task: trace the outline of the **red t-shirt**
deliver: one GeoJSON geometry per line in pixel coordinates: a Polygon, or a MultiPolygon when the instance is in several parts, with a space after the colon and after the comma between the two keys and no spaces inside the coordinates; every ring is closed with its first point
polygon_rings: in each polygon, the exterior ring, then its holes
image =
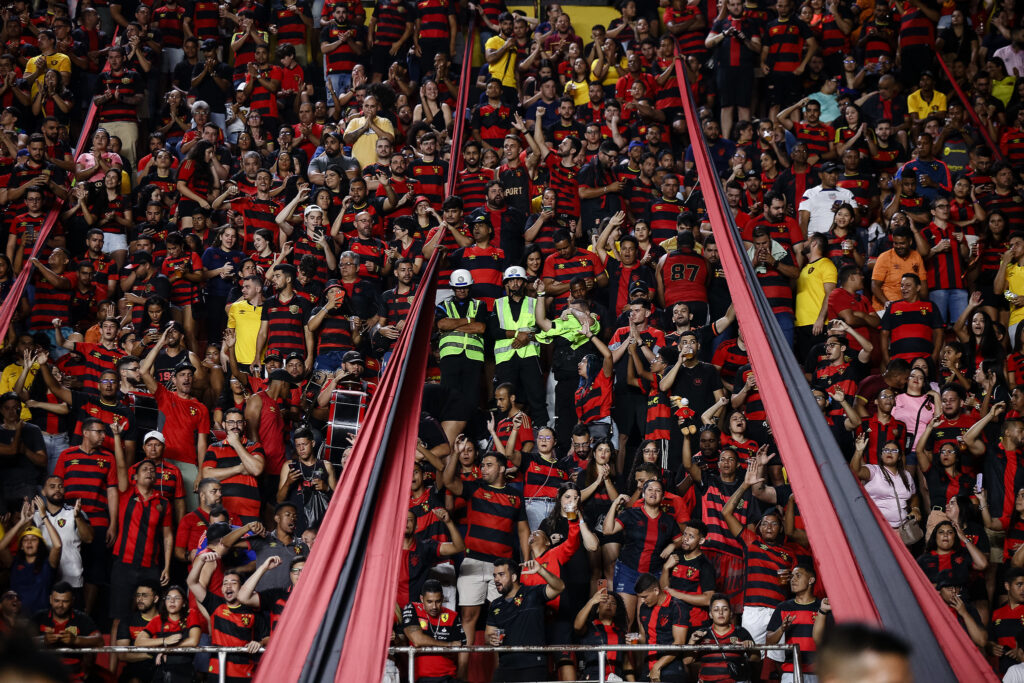
{"type": "Polygon", "coordinates": [[[209,414],[205,406],[195,399],[183,399],[159,383],[155,395],[160,414],[161,422],[160,428],[166,439],[164,458],[193,465],[198,465],[198,455],[196,451],[196,435],[200,433],[207,434],[210,430],[210,421],[209,414]]]}

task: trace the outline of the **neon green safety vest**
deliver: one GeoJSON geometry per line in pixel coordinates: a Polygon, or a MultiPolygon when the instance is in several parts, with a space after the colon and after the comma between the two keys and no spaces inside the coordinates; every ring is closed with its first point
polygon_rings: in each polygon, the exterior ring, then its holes
{"type": "MultiPolygon", "coordinates": [[[[449,356],[464,355],[470,360],[484,362],[484,343],[482,335],[455,331],[450,331],[443,334],[440,340],[440,359],[449,356]]],[[[456,319],[464,317],[471,319],[475,318],[480,304],[479,300],[471,299],[465,316],[457,311],[452,297],[444,300],[444,307],[447,317],[456,319]]]]}
{"type": "MultiPolygon", "coordinates": [[[[504,330],[511,330],[516,331],[526,328],[536,328],[535,317],[536,299],[529,297],[525,297],[517,319],[513,319],[508,297],[503,297],[495,300],[495,312],[498,318],[499,326],[504,330]]],[[[500,363],[511,359],[514,354],[522,358],[539,356],[539,345],[533,338],[523,346],[517,349],[512,348],[513,338],[500,338],[495,341],[494,348],[495,362],[500,363]]]]}

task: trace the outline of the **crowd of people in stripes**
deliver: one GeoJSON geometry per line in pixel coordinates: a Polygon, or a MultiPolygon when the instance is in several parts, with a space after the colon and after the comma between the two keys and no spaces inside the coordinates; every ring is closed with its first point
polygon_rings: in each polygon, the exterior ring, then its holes
{"type": "MultiPolygon", "coordinates": [[[[251,678],[313,547],[367,405],[371,404],[430,261],[436,257],[435,330],[423,396],[398,587],[380,605],[395,615],[394,642],[413,645],[708,645],[693,654],[608,652],[604,671],[623,680],[792,681],[792,654],[712,650],[716,644],[799,644],[803,679],[841,680],[828,640],[850,637],[836,626],[793,491],[735,315],[704,198],[716,201],[715,179],[699,176],[694,145],[702,135],[754,274],[850,469],[976,646],[1005,681],[1024,680],[1024,355],[1024,6],[1019,2],[792,0],[618,0],[613,8],[441,0],[148,0],[6,1],[0,27],[0,302],[11,305],[0,353],[0,667],[53,680],[183,681],[251,678]],[[105,644],[166,648],[166,653],[98,657],[87,651],[105,644]],[[198,644],[234,647],[221,673],[218,659],[174,652],[198,644]],[[83,648],[55,663],[37,648],[83,648]]],[[[416,657],[416,681],[597,680],[597,655],[508,653],[416,657]]],[[[891,654],[891,680],[907,680],[905,643],[861,633],[861,644],[891,654]]]]}

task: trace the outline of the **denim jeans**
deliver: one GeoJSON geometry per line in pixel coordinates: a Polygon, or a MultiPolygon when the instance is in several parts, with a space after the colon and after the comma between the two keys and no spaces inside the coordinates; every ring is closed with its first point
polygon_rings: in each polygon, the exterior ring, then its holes
{"type": "Polygon", "coordinates": [[[947,325],[953,324],[959,317],[967,307],[969,301],[968,292],[964,289],[936,289],[930,291],[928,295],[929,300],[934,304],[936,310],[947,325]]]}
{"type": "Polygon", "coordinates": [[[795,322],[794,315],[790,313],[775,313],[775,317],[789,346],[792,348],[795,336],[795,322]]]}
{"type": "Polygon", "coordinates": [[[531,532],[537,529],[544,518],[548,516],[554,507],[555,503],[554,499],[548,498],[527,498],[525,501],[525,511],[531,532]]]}

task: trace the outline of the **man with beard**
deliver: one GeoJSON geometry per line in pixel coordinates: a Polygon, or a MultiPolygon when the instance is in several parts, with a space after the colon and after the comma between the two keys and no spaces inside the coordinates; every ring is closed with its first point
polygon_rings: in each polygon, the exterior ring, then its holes
{"type": "Polygon", "coordinates": [[[525,398],[533,422],[540,425],[547,424],[547,413],[543,372],[539,360],[540,354],[539,345],[534,336],[537,330],[535,314],[538,299],[526,296],[526,274],[524,269],[518,266],[511,266],[504,271],[503,279],[506,295],[495,300],[493,313],[488,321],[488,334],[494,341],[495,372],[494,379],[497,385],[511,383],[518,390],[513,392],[525,398]]]}
{"type": "Polygon", "coordinates": [[[549,186],[556,190],[557,204],[574,217],[580,215],[580,169],[575,160],[582,149],[582,143],[578,137],[565,137],[558,144],[554,152],[545,144],[539,117],[535,125],[533,138],[537,143],[541,163],[547,170],[549,178],[549,186]]]}
{"type": "MultiPolygon", "coordinates": [[[[185,343],[185,335],[181,324],[175,321],[167,323],[167,334],[166,341],[155,358],[153,365],[153,373],[157,381],[167,387],[171,387],[175,370],[181,363],[188,363],[197,368],[203,367],[197,354],[189,350],[185,343]]],[[[197,377],[202,370],[196,370],[197,377]]]]}
{"type": "MultiPolygon", "coordinates": [[[[469,214],[467,221],[471,224],[480,220],[489,221],[493,233],[491,241],[504,251],[508,263],[521,263],[524,246],[524,227],[526,223],[526,216],[513,206],[506,203],[504,188],[499,180],[489,180],[484,187],[486,198],[485,204],[469,214]]],[[[467,199],[456,190],[456,194],[462,198],[468,212],[467,199]]]]}
{"type": "MultiPolygon", "coordinates": [[[[427,580],[419,594],[420,602],[412,602],[406,605],[402,613],[403,630],[410,644],[415,647],[460,647],[466,640],[459,614],[443,606],[444,598],[442,584],[435,580],[427,580]]],[[[415,682],[452,683],[463,678],[468,662],[468,653],[462,653],[456,656],[457,663],[448,655],[421,655],[416,657],[415,682]]]]}
{"type": "Polygon", "coordinates": [[[619,154],[619,148],[613,141],[607,140],[600,144],[598,155],[580,170],[578,177],[578,195],[581,201],[580,206],[583,233],[588,234],[596,227],[600,219],[612,216],[623,208],[623,202],[620,194],[624,187],[624,183],[615,177],[615,168],[619,154]]]}
{"type": "Polygon", "coordinates": [[[276,493],[276,503],[291,503],[297,510],[295,529],[300,536],[307,528],[318,528],[324,516],[337,483],[336,472],[329,460],[319,457],[316,438],[310,428],[304,425],[295,430],[292,440],[295,455],[280,472],[276,493]]]}
{"type": "Polygon", "coordinates": [[[174,368],[172,379],[173,391],[157,381],[153,374],[153,367],[157,356],[167,340],[170,330],[165,330],[160,339],[140,365],[141,376],[147,388],[155,397],[161,418],[159,427],[165,438],[166,447],[165,456],[174,461],[181,471],[189,508],[195,505],[194,483],[198,477],[199,454],[206,452],[210,427],[209,412],[205,406],[191,396],[195,371],[195,366],[185,360],[174,368]]]}
{"type": "MultiPolygon", "coordinates": [[[[395,151],[389,154],[388,168],[385,172],[390,176],[390,188],[399,198],[385,213],[390,226],[399,218],[412,215],[416,193],[414,186],[414,179],[407,177],[408,162],[404,155],[401,151],[395,151]]],[[[388,196],[388,187],[384,186],[377,179],[376,184],[375,195],[378,199],[388,196]]],[[[374,178],[380,178],[379,173],[374,178]]],[[[368,180],[368,189],[370,184],[368,180]]]]}
{"type": "Polygon", "coordinates": [[[753,231],[758,227],[766,227],[770,239],[795,253],[801,253],[803,245],[803,235],[796,220],[788,215],[786,198],[784,194],[769,190],[764,197],[764,211],[763,216],[756,220],[748,221],[742,230],[743,240],[748,243],[753,243],[753,231]]]}
{"type": "Polygon", "coordinates": [[[742,626],[752,635],[755,642],[761,644],[765,642],[768,623],[774,611],[788,596],[785,587],[795,566],[796,557],[784,538],[782,524],[783,520],[778,508],[773,507],[764,513],[756,524],[751,520],[745,525],[737,518],[735,512],[746,499],[747,492],[764,479],[764,460],[768,448],[764,446],[753,461],[748,464],[744,479],[722,509],[721,515],[731,534],[743,544],[746,558],[746,568],[744,578],[744,606],[742,616],[742,626]]]}
{"type": "Polygon", "coordinates": [[[434,209],[441,207],[445,197],[445,184],[448,173],[448,163],[442,159],[438,151],[438,143],[436,134],[431,131],[421,136],[416,159],[409,164],[408,170],[409,174],[417,183],[417,194],[426,196],[434,209]]]}
{"type": "Polygon", "coordinates": [[[675,549],[665,561],[659,582],[661,589],[689,607],[688,625],[691,630],[705,623],[708,608],[715,589],[715,575],[714,568],[702,551],[707,531],[706,525],[698,520],[689,520],[683,524],[682,533],[674,543],[675,549]]]}
{"type": "MultiPolygon", "coordinates": [[[[255,663],[252,656],[259,650],[266,630],[257,610],[241,603],[237,597],[242,583],[240,572],[232,569],[224,572],[221,586],[222,596],[208,590],[208,584],[219,559],[218,553],[210,551],[198,556],[187,578],[187,586],[198,603],[202,605],[209,617],[211,641],[214,646],[245,647],[245,653],[229,653],[226,658],[225,673],[228,680],[250,679],[255,669],[255,663]]],[[[217,656],[210,659],[209,673],[216,676],[221,672],[217,656]]]]}
{"type": "Polygon", "coordinates": [[[115,459],[118,463],[118,534],[112,549],[114,560],[110,575],[110,615],[113,619],[112,640],[116,640],[119,622],[130,618],[133,587],[145,582],[157,585],[168,585],[170,578],[170,568],[173,552],[172,509],[169,501],[156,490],[156,466],[151,460],[145,460],[139,463],[133,487],[128,478],[118,429],[115,433],[115,459]]]}
{"type": "Polygon", "coordinates": [[[263,450],[259,443],[246,439],[245,420],[243,411],[235,406],[225,410],[222,423],[226,431],[226,439],[210,445],[203,459],[201,473],[203,479],[212,478],[222,483],[223,505],[233,514],[238,516],[245,523],[260,520],[260,491],[257,479],[263,472],[265,464],[263,450]]]}
{"type": "MultiPolygon", "coordinates": [[[[141,376],[141,360],[135,356],[125,356],[117,361],[116,369],[119,382],[118,391],[123,403],[128,406],[135,418],[135,435],[144,434],[157,429],[159,418],[159,410],[153,395],[147,391],[141,376]]],[[[131,440],[138,441],[134,436],[131,440]]]]}
{"type": "MultiPolygon", "coordinates": [[[[134,609],[131,614],[130,618],[121,620],[116,630],[115,646],[129,646],[135,644],[135,639],[158,614],[157,605],[160,599],[160,586],[158,582],[141,581],[134,591],[134,609]]],[[[115,661],[127,662],[121,674],[125,680],[152,681],[155,672],[154,655],[147,653],[123,653],[116,656],[115,661]]]]}
{"type": "MultiPolygon", "coordinates": [[[[529,560],[518,566],[511,559],[503,558],[494,562],[493,579],[500,597],[493,601],[488,612],[485,643],[494,646],[546,646],[544,619],[546,604],[561,594],[566,584],[535,560],[529,560]],[[544,580],[544,585],[525,586],[520,583],[520,576],[524,574],[539,574],[544,580]]],[[[493,681],[523,681],[544,680],[547,674],[546,655],[526,652],[499,654],[498,665],[493,681]]]]}
{"type": "Polygon", "coordinates": [[[287,501],[275,505],[273,518],[276,526],[273,531],[251,539],[250,546],[256,554],[256,562],[261,564],[271,557],[278,557],[282,559],[282,564],[268,570],[260,579],[257,585],[258,589],[286,589],[290,584],[286,562],[297,556],[308,556],[310,550],[296,531],[296,523],[299,513],[294,503],[287,501]]]}
{"type": "Polygon", "coordinates": [[[413,284],[414,272],[414,266],[413,261],[407,258],[401,258],[394,263],[393,268],[394,277],[396,282],[395,287],[385,292],[382,297],[384,312],[379,322],[379,326],[373,338],[373,344],[375,348],[384,349],[383,360],[385,364],[390,356],[391,349],[403,330],[410,309],[415,296],[415,288],[413,284]]]}
{"type": "Polygon", "coordinates": [[[294,351],[303,352],[307,371],[312,368],[314,351],[312,331],[305,325],[310,316],[310,302],[296,293],[294,287],[297,272],[294,266],[284,264],[275,267],[270,279],[277,294],[263,302],[261,326],[257,338],[255,359],[251,369],[253,374],[258,374],[260,363],[265,351],[274,350],[284,354],[294,351]]]}
{"type": "MultiPolygon", "coordinates": [[[[51,474],[45,481],[41,492],[45,505],[45,513],[60,537],[62,546],[60,569],[61,577],[78,591],[83,587],[83,566],[81,546],[90,544],[94,537],[94,533],[86,515],[82,511],[81,499],[77,500],[73,506],[66,504],[63,478],[51,474]]],[[[43,521],[40,511],[35,511],[32,525],[43,529],[43,521]]]]}
{"type": "Polygon", "coordinates": [[[176,525],[184,517],[185,507],[184,488],[180,469],[170,462],[164,459],[165,441],[163,434],[158,431],[154,430],[146,433],[142,440],[142,447],[144,460],[130,465],[127,472],[128,481],[136,480],[138,468],[145,462],[151,462],[156,469],[156,480],[154,484],[154,489],[168,500],[172,505],[174,513],[174,521],[176,525]]]}
{"type": "MultiPolygon", "coordinates": [[[[50,609],[38,612],[32,618],[36,631],[40,635],[45,646],[53,648],[91,648],[103,646],[103,636],[91,618],[86,612],[73,609],[74,595],[72,587],[65,581],[61,581],[54,585],[50,593],[50,609]]],[[[63,655],[61,659],[63,666],[71,674],[70,681],[83,681],[85,677],[82,667],[84,656],[70,655],[63,655]]]]}
{"type": "MultiPolygon", "coordinates": [[[[175,559],[190,565],[198,551],[200,542],[211,522],[210,518],[213,508],[225,509],[221,506],[222,492],[220,481],[210,478],[199,481],[198,486],[198,506],[183,517],[177,528],[174,549],[175,559]]],[[[232,525],[239,525],[240,521],[231,516],[230,521],[232,525]]]]}
{"type": "MultiPolygon", "coordinates": [[[[335,132],[324,134],[322,139],[323,151],[320,155],[312,159],[307,168],[307,177],[312,184],[319,186],[324,186],[324,173],[329,166],[336,164],[341,165],[345,173],[345,177],[349,180],[359,176],[361,169],[358,162],[352,157],[345,156],[342,147],[342,134],[335,132]]],[[[343,181],[343,185],[348,183],[343,181]]]]}
{"type": "Polygon", "coordinates": [[[285,557],[275,554],[266,558],[246,581],[239,590],[238,597],[240,603],[269,615],[269,635],[263,639],[262,644],[266,644],[276,628],[291,593],[299,579],[307,559],[306,555],[290,557],[287,564],[289,583],[286,588],[265,588],[257,592],[256,588],[266,573],[285,565],[285,557]]]}
{"type": "MultiPolygon", "coordinates": [[[[909,227],[900,227],[893,231],[892,238],[893,248],[880,254],[874,265],[871,276],[871,287],[875,310],[882,310],[891,302],[896,302],[903,298],[901,283],[903,276],[908,273],[913,273],[919,277],[925,274],[925,263],[920,253],[914,247],[916,235],[909,227]]],[[[922,286],[921,296],[927,296],[926,286],[922,286]]]]}
{"type": "MultiPolygon", "coordinates": [[[[496,209],[504,207],[504,199],[502,190],[502,202],[498,203],[489,201],[488,193],[489,183],[495,179],[495,173],[493,169],[483,168],[481,164],[481,143],[475,140],[468,140],[463,147],[463,160],[464,166],[458,173],[454,193],[463,199],[465,211],[473,213],[486,203],[496,209]]],[[[500,235],[500,230],[496,230],[496,234],[500,235]]]]}
{"type": "MultiPolygon", "coordinates": [[[[642,573],[638,577],[633,587],[639,606],[637,617],[638,629],[641,635],[641,641],[653,645],[686,645],[689,619],[685,605],[666,591],[662,591],[657,578],[649,573],[642,573]]],[[[646,658],[649,671],[649,680],[681,683],[686,680],[685,670],[681,664],[682,659],[677,654],[649,651],[646,658]]]]}

